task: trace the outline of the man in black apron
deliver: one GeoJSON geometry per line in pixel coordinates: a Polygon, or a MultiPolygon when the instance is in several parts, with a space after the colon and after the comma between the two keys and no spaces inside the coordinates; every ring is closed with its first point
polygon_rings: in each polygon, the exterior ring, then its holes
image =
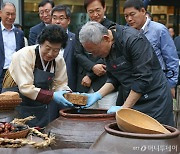
{"type": "Polygon", "coordinates": [[[63,57],[58,55],[61,47],[65,46],[67,39],[67,35],[64,30],[60,27],[56,25],[49,25],[44,29],[39,37],[39,45],[37,45],[26,47],[19,51],[13,57],[12,62],[5,76],[3,84],[3,91],[15,91],[19,92],[22,99],[22,101],[19,106],[16,107],[20,118],[25,118],[29,116],[35,116],[35,118],[27,123],[30,127],[37,126],[44,127],[50,122],[59,116],[59,110],[66,107],[72,107],[73,105],[64,98],[63,94],[68,92],[69,88],[67,85],[67,79],[66,66],[63,57]]]}
{"type": "Polygon", "coordinates": [[[121,85],[122,89],[118,92],[123,96],[123,102],[119,102],[122,108],[133,108],[142,112],[149,115],[157,120],[161,123],[173,126],[174,125],[173,116],[172,96],[171,95],[170,88],[153,49],[148,41],[144,35],[140,33],[136,30],[128,27],[117,25],[113,31],[109,30],[103,26],[96,22],[89,22],[81,29],[79,37],[81,42],[86,50],[90,52],[96,56],[100,56],[106,59],[108,74],[108,79],[106,83],[97,93],[87,94],[88,98],[88,102],[86,107],[88,107],[116,88],[121,85]]]}

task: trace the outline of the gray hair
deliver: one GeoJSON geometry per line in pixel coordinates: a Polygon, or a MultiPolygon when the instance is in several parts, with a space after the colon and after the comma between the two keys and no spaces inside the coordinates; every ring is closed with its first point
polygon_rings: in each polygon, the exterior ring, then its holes
{"type": "Polygon", "coordinates": [[[107,35],[108,33],[108,29],[99,23],[94,21],[90,21],[88,22],[83,26],[82,27],[79,33],[79,39],[81,43],[90,42],[95,43],[93,44],[97,44],[101,42],[103,37],[103,35],[107,35]]]}
{"type": "Polygon", "coordinates": [[[6,5],[12,5],[15,9],[16,11],[16,8],[14,4],[10,2],[4,2],[1,7],[1,10],[3,10],[6,5]]]}
{"type": "Polygon", "coordinates": [[[65,5],[58,5],[54,7],[51,12],[51,17],[55,11],[60,12],[61,11],[65,11],[65,13],[68,19],[69,18],[71,17],[71,11],[69,7],[65,5]]]}

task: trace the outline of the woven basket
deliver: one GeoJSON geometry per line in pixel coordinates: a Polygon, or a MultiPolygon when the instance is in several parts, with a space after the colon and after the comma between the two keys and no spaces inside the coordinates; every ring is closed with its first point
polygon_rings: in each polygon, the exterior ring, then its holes
{"type": "Polygon", "coordinates": [[[29,130],[28,128],[23,130],[15,132],[4,133],[0,134],[0,138],[16,139],[21,138],[26,138],[27,134],[28,136],[29,130]]]}
{"type": "Polygon", "coordinates": [[[0,100],[0,110],[12,110],[23,101],[22,100],[20,97],[19,99],[11,100],[0,100]]]}

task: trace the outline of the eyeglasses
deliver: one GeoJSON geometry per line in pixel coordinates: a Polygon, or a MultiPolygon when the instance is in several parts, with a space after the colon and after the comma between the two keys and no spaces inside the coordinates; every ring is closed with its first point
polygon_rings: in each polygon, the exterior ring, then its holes
{"type": "Polygon", "coordinates": [[[11,13],[7,12],[6,15],[9,16],[16,16],[16,13],[11,13]]]}
{"type": "Polygon", "coordinates": [[[61,48],[53,48],[49,46],[46,46],[44,49],[44,51],[45,53],[50,54],[56,56],[58,53],[59,55],[59,52],[61,48]]]}
{"type": "Polygon", "coordinates": [[[38,13],[41,15],[44,15],[44,13],[47,14],[49,14],[51,10],[45,9],[46,10],[42,10],[38,13]]]}
{"type": "Polygon", "coordinates": [[[58,20],[61,21],[65,21],[63,20],[67,19],[67,17],[61,16],[62,17],[52,16],[52,19],[56,21],[58,20]]]}

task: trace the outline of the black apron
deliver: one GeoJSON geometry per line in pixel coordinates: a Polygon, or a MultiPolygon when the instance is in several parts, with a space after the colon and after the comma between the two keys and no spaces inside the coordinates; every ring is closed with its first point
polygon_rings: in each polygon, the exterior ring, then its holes
{"type": "MultiPolygon", "coordinates": [[[[19,118],[25,118],[29,116],[33,116],[33,114],[36,118],[32,120],[27,122],[27,124],[31,127],[37,126],[42,127],[46,126],[47,124],[58,117],[59,117],[59,110],[64,107],[62,107],[53,101],[52,101],[48,104],[43,104],[39,102],[28,98],[20,93],[20,97],[22,98],[22,101],[20,105],[16,107],[17,112],[18,110],[19,118]]],[[[48,90],[52,83],[54,75],[54,73],[46,72],[42,70],[35,68],[34,73],[34,83],[35,87],[41,88],[45,90],[48,90]]],[[[18,88],[17,87],[13,87],[11,88],[4,88],[3,91],[15,91],[19,92],[18,88]]]]}
{"type": "MultiPolygon", "coordinates": [[[[154,118],[160,122],[160,123],[172,126],[174,126],[172,103],[172,98],[169,86],[168,87],[167,81],[163,73],[157,69],[158,70],[154,70],[154,75],[153,73],[155,79],[160,78],[164,81],[159,81],[160,85],[157,83],[155,83],[159,80],[154,80],[151,84],[155,85],[152,90],[150,89],[144,94],[141,97],[136,103],[133,107],[133,108],[142,112],[154,118]]],[[[110,73],[119,81],[120,86],[119,91],[120,99],[121,101],[119,105],[123,105],[124,102],[130,93],[132,82],[136,79],[128,74],[132,74],[132,65],[128,58],[125,56],[121,50],[123,48],[120,43],[114,32],[113,31],[114,36],[113,34],[116,44],[115,49],[117,57],[118,58],[107,59],[107,68],[110,73]],[[120,65],[124,63],[127,65],[120,65]]]]}

